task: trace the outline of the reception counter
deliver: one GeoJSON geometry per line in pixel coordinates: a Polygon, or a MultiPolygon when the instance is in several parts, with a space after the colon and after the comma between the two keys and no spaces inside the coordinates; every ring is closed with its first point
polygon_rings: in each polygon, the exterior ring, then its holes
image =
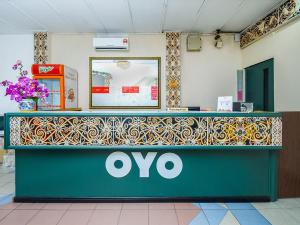
{"type": "Polygon", "coordinates": [[[237,113],[165,112],[117,112],[57,112],[5,113],[5,149],[16,149],[16,186],[15,201],[20,202],[102,201],[184,201],[209,200],[273,201],[277,199],[277,155],[282,146],[282,125],[280,113],[237,113]]]}

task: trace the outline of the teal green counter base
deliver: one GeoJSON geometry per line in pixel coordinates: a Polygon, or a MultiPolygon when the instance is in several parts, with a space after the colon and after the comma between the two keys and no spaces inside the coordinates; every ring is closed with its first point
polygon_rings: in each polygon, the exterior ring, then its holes
{"type": "MultiPolygon", "coordinates": [[[[277,199],[277,151],[263,151],[237,150],[223,151],[210,149],[198,151],[192,150],[179,150],[175,147],[167,150],[156,150],[154,146],[148,150],[119,150],[103,149],[99,151],[85,149],[71,150],[35,150],[31,149],[23,150],[16,150],[16,201],[41,201],[46,199],[50,202],[60,201],[64,199],[72,201],[76,200],[107,201],[129,200],[136,201],[141,200],[145,201],[150,200],[187,200],[191,201],[199,199],[246,199],[253,200],[260,199],[273,201],[277,199]],[[124,177],[113,177],[107,170],[106,164],[108,156],[115,151],[121,151],[130,158],[131,169],[124,177]],[[182,169],[178,176],[171,178],[164,178],[158,171],[160,156],[166,153],[174,153],[182,160],[182,169]],[[144,159],[149,152],[157,152],[150,167],[148,174],[143,174],[139,168],[131,152],[141,152],[144,159]]],[[[117,169],[125,166],[117,160],[114,165],[117,169]]],[[[165,168],[171,170],[175,164],[166,163],[165,168]]]]}

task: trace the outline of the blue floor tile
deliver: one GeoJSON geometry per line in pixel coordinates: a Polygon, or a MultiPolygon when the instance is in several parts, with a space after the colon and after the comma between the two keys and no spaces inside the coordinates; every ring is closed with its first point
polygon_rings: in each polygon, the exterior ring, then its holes
{"type": "Polygon", "coordinates": [[[207,220],[203,212],[200,212],[191,222],[189,225],[210,225],[207,220]]]}
{"type": "Polygon", "coordinates": [[[229,209],[255,209],[251,203],[225,203],[229,209]]]}
{"type": "Polygon", "coordinates": [[[230,210],[232,213],[236,218],[241,225],[270,225],[272,224],[268,222],[268,220],[263,217],[257,210],[240,209],[238,210],[230,210]]]}
{"type": "Polygon", "coordinates": [[[200,209],[201,209],[200,203],[192,203],[193,205],[200,209]]]}
{"type": "Polygon", "coordinates": [[[203,210],[210,225],[219,225],[225,216],[228,210],[226,209],[221,209],[215,210],[205,209],[207,210],[203,210]]]}
{"type": "Polygon", "coordinates": [[[14,194],[10,194],[5,196],[0,197],[0,205],[8,204],[9,203],[13,201],[14,194]]]}
{"type": "Polygon", "coordinates": [[[225,208],[219,203],[197,203],[199,204],[201,209],[213,209],[220,210],[227,209],[225,208]]]}

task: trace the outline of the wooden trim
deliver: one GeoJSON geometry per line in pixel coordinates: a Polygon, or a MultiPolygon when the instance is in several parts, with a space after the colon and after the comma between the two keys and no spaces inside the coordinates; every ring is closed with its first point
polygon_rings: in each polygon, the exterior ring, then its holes
{"type": "Polygon", "coordinates": [[[282,117],[283,121],[283,151],[280,151],[279,158],[279,198],[300,197],[300,136],[299,132],[300,122],[300,112],[284,112],[282,117]]]}

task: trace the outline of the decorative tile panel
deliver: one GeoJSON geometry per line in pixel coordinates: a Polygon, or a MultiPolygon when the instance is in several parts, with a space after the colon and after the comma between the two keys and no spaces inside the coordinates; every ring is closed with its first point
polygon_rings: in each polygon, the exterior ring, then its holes
{"type": "Polygon", "coordinates": [[[209,139],[208,141],[210,145],[272,145],[272,131],[271,133],[272,125],[272,118],[264,117],[217,117],[208,119],[209,129],[209,139]]]}
{"type": "Polygon", "coordinates": [[[166,106],[169,108],[176,107],[180,107],[181,99],[181,70],[180,47],[180,33],[174,32],[168,32],[170,33],[166,33],[166,83],[167,87],[166,88],[167,92],[166,97],[166,106]]]}
{"type": "Polygon", "coordinates": [[[115,136],[115,143],[113,144],[120,145],[202,145],[206,144],[207,134],[207,126],[206,119],[202,118],[190,117],[128,117],[120,119],[116,125],[115,136]]]}
{"type": "Polygon", "coordinates": [[[38,32],[34,33],[34,63],[37,64],[46,64],[48,61],[48,34],[45,32],[38,32]]]}
{"type": "Polygon", "coordinates": [[[10,132],[10,144],[15,146],[22,145],[20,138],[21,138],[21,132],[24,132],[22,131],[21,130],[20,124],[21,120],[21,117],[12,117],[9,122],[10,132]]]}
{"type": "Polygon", "coordinates": [[[273,118],[272,119],[272,128],[271,132],[272,136],[272,143],[274,146],[278,146],[282,145],[282,122],[281,118],[275,118],[277,117],[273,118]]]}
{"type": "Polygon", "coordinates": [[[48,146],[53,146],[57,145],[66,146],[171,146],[219,146],[224,145],[247,146],[282,146],[282,123],[280,118],[266,117],[199,117],[189,116],[185,117],[155,116],[107,116],[103,117],[93,116],[43,116],[41,117],[10,117],[10,146],[33,146],[37,145],[48,146]]]}
{"type": "Polygon", "coordinates": [[[274,31],[294,18],[300,14],[300,0],[288,0],[285,2],[265,17],[257,22],[255,25],[251,26],[245,30],[241,33],[241,40],[240,44],[241,48],[244,48],[268,34],[274,31]]]}

